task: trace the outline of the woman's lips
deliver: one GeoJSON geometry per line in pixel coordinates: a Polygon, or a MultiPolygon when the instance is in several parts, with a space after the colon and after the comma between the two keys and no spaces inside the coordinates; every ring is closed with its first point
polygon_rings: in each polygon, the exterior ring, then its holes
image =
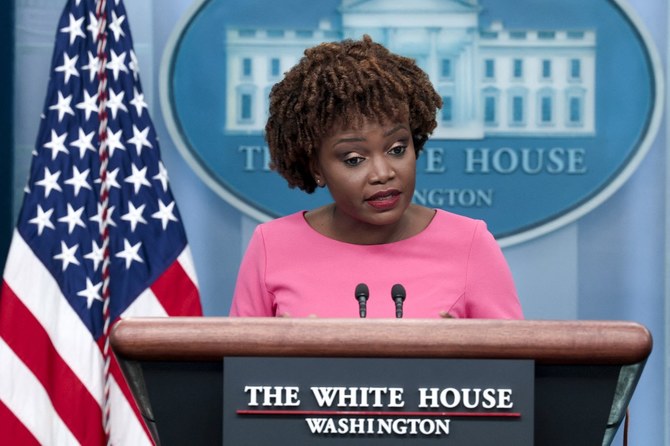
{"type": "Polygon", "coordinates": [[[381,210],[385,210],[390,209],[396,206],[400,198],[400,191],[396,190],[387,190],[385,191],[381,191],[374,194],[365,200],[368,204],[376,209],[381,210]]]}

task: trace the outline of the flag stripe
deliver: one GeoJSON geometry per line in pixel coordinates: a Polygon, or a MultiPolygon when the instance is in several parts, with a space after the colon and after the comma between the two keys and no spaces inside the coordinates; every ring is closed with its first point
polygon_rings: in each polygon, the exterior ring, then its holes
{"type": "Polygon", "coordinates": [[[141,415],[127,386],[119,368],[112,367],[112,376],[110,392],[110,400],[112,409],[111,414],[111,424],[116,427],[111,429],[111,443],[114,445],[130,445],[155,444],[142,420],[141,415]]]}
{"type": "Polygon", "coordinates": [[[0,399],[0,431],[4,438],[11,438],[17,445],[28,446],[39,446],[39,442],[35,438],[0,399]]]}
{"type": "Polygon", "coordinates": [[[98,444],[105,440],[102,428],[100,406],[54,349],[44,329],[8,287],[3,283],[3,294],[2,312],[0,316],[0,335],[15,354],[32,372],[47,393],[56,412],[81,444],[98,444]],[[28,337],[21,334],[23,329],[32,334],[28,337]]]}
{"type": "MultiPolygon", "coordinates": [[[[29,369],[25,366],[0,337],[0,364],[2,364],[3,372],[11,376],[11,380],[0,380],[0,399],[30,431],[41,445],[54,444],[66,446],[79,444],[76,439],[54,410],[48,395],[29,369]],[[35,414],[40,414],[39,418],[35,418],[35,414]]],[[[13,444],[15,439],[11,437],[7,439],[13,444]]]]}
{"type": "Polygon", "coordinates": [[[193,260],[190,248],[191,247],[187,245],[179,256],[178,260],[185,272],[188,276],[190,280],[194,285],[195,287],[199,286],[196,273],[195,266],[193,263],[193,260]]]}
{"type": "Polygon", "coordinates": [[[179,262],[173,262],[157,280],[152,284],[151,289],[163,307],[166,311],[168,315],[198,315],[202,314],[202,310],[199,300],[192,298],[198,296],[198,291],[194,284],[188,278],[188,276],[179,262]],[[181,299],[174,299],[174,296],[181,296],[181,299]]]}
{"type": "Polygon", "coordinates": [[[122,318],[135,317],[164,317],[169,315],[167,313],[149,287],[141,293],[135,301],[126,309],[122,315],[122,318]]]}

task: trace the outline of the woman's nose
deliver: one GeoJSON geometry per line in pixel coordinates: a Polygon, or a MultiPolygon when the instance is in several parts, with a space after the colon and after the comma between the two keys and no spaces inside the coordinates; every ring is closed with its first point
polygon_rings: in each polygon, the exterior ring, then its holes
{"type": "Polygon", "coordinates": [[[375,157],[372,161],[372,167],[369,178],[371,183],[385,183],[394,178],[395,176],[395,172],[392,167],[388,160],[383,157],[375,157]]]}

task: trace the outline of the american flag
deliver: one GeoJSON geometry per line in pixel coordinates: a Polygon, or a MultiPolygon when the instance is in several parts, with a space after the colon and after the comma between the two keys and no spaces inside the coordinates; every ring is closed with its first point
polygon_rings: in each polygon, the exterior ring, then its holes
{"type": "Polygon", "coordinates": [[[109,322],[131,316],[202,315],[196,278],[181,218],[168,185],[168,178],[142,89],[125,8],[120,0],[69,0],[59,21],[47,93],[28,184],[9,252],[0,297],[0,442],[7,444],[152,444],[151,439],[115,361],[107,370],[109,322]]]}

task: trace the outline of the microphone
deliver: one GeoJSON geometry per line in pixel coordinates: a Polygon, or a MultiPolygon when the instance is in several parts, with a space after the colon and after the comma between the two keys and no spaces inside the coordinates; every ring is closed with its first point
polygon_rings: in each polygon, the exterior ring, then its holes
{"type": "Polygon", "coordinates": [[[366,318],[366,302],[369,297],[369,290],[367,285],[363,283],[359,283],[355,289],[355,297],[358,302],[359,306],[359,312],[360,318],[366,318]]]}
{"type": "Polygon", "coordinates": [[[396,311],[396,318],[402,318],[403,314],[403,303],[406,297],[406,292],[404,287],[400,284],[394,284],[391,290],[391,294],[392,298],[395,303],[396,311]]]}

